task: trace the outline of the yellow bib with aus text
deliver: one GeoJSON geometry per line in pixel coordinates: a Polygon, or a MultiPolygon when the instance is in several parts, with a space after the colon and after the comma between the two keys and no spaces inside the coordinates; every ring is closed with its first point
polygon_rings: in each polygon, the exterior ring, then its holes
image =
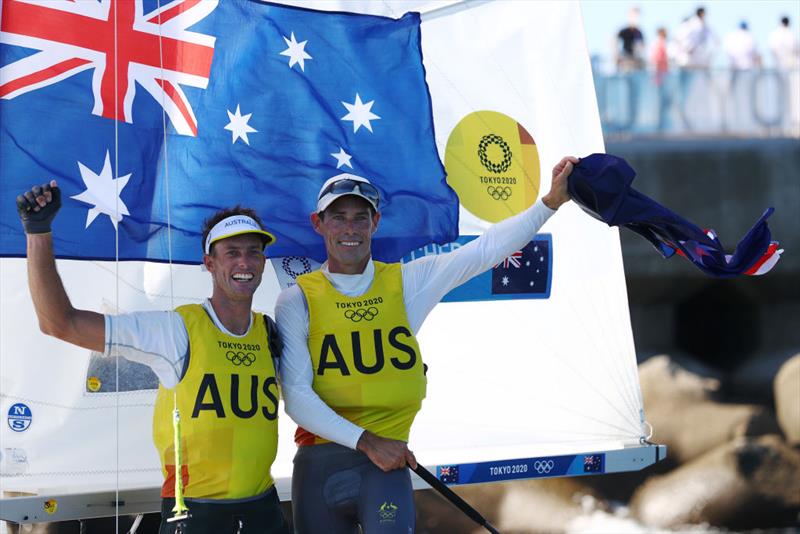
{"type": "MultiPolygon", "coordinates": [[[[297,282],[305,296],[309,311],[309,333],[308,342],[314,375],[313,388],[323,401],[344,418],[382,437],[407,441],[412,423],[426,393],[426,380],[418,344],[409,326],[403,298],[401,265],[375,262],[375,277],[368,292],[358,297],[348,297],[337,291],[319,270],[297,278],[297,282]]],[[[299,428],[295,440],[300,446],[326,442],[321,438],[299,428]]]]}
{"type": "MultiPolygon", "coordinates": [[[[245,337],[235,337],[225,334],[217,328],[202,306],[193,304],[176,308],[187,328],[189,340],[189,358],[188,369],[176,388],[181,420],[182,474],[186,497],[212,499],[235,499],[256,496],[266,491],[274,484],[269,470],[276,456],[278,435],[277,424],[279,392],[264,317],[253,312],[251,329],[245,337]]],[[[173,390],[159,386],[154,412],[153,436],[161,461],[165,480],[162,490],[162,497],[174,497],[175,463],[172,414],[173,410],[173,390]]]]}

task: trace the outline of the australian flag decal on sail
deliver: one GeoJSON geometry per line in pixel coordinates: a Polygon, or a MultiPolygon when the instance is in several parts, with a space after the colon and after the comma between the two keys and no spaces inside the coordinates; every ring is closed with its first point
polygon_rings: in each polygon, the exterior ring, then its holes
{"type": "Polygon", "coordinates": [[[442,466],[437,468],[438,473],[438,477],[444,484],[458,483],[459,479],[459,465],[454,465],[452,466],[442,466]]]}
{"type": "Polygon", "coordinates": [[[526,295],[547,293],[549,289],[550,257],[550,239],[535,239],[526,245],[522,250],[516,252],[492,268],[492,294],[496,295],[521,294],[526,295]]]}
{"type": "MultiPolygon", "coordinates": [[[[551,234],[537,234],[533,240],[520,250],[516,251],[489,270],[478,275],[452,290],[443,297],[442,302],[463,302],[520,299],[547,299],[550,295],[553,249],[551,234]]],[[[414,251],[403,257],[402,262],[408,262],[425,256],[452,252],[478,237],[461,235],[456,241],[443,245],[432,244],[414,251]]]]}

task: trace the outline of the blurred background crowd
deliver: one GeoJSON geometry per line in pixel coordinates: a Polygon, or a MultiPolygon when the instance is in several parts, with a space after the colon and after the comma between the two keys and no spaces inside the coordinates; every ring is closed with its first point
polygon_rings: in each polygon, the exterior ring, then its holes
{"type": "Polygon", "coordinates": [[[685,2],[644,2],[640,4],[590,1],[582,3],[588,40],[604,132],[613,139],[639,135],[800,136],[800,32],[798,26],[800,3],[782,2],[753,3],[716,1],[695,5],[685,2]],[[614,29],[609,31],[612,17],[618,17],[614,29]]]}

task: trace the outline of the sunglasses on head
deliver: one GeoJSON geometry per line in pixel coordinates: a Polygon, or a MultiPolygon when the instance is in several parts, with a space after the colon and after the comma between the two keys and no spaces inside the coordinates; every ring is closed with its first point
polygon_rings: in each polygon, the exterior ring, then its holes
{"type": "Polygon", "coordinates": [[[377,189],[372,184],[351,179],[343,179],[334,182],[329,185],[320,193],[319,198],[324,197],[327,193],[340,194],[354,193],[362,196],[371,202],[376,206],[379,205],[380,195],[377,189]]]}

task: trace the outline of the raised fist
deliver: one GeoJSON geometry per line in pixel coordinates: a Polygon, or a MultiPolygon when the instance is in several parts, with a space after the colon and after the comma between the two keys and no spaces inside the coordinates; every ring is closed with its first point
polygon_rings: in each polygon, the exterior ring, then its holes
{"type": "Polygon", "coordinates": [[[49,183],[35,186],[17,197],[16,202],[20,219],[27,234],[41,234],[51,232],[51,223],[61,206],[61,192],[57,185],[55,179],[49,183]]]}

